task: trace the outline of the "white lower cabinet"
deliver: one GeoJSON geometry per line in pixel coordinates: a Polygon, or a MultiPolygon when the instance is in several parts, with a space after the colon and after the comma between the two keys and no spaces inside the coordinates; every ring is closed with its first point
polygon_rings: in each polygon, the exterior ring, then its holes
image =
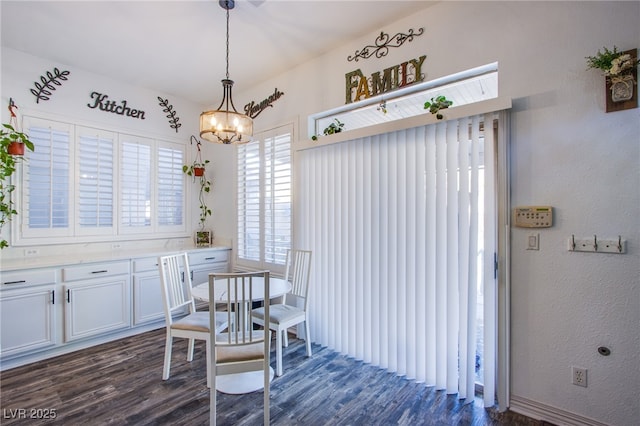
{"type": "MultiPolygon", "coordinates": [[[[164,312],[158,265],[158,254],[135,258],[125,258],[79,264],[38,267],[27,267],[0,272],[0,369],[10,368],[107,341],[160,327],[164,325],[164,312]]],[[[230,248],[200,248],[187,250],[190,260],[190,273],[194,285],[206,282],[210,272],[225,272],[230,270],[230,248]]]]}
{"type": "Polygon", "coordinates": [[[57,344],[56,337],[56,308],[55,303],[59,303],[55,298],[56,285],[41,285],[36,287],[4,290],[0,293],[0,356],[5,357],[46,348],[53,347],[57,344]]]}
{"type": "Polygon", "coordinates": [[[74,266],[63,269],[65,308],[65,342],[70,342],[75,340],[94,336],[131,327],[130,316],[131,310],[129,260],[120,262],[98,263],[90,265],[74,266]]]}
{"type": "Polygon", "coordinates": [[[133,274],[133,324],[134,326],[152,322],[164,319],[164,310],[162,297],[159,271],[157,262],[158,257],[153,257],[134,259],[132,262],[133,274]]]}

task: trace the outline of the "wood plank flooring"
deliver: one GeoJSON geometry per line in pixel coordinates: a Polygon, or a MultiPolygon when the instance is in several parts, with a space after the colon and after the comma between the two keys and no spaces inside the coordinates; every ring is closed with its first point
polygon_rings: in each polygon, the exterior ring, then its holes
{"type": "MultiPolygon", "coordinates": [[[[175,339],[170,380],[161,381],[165,329],[160,329],[0,373],[0,424],[5,425],[207,425],[209,413],[209,391],[206,385],[206,368],[203,342],[198,342],[193,363],[186,362],[186,339],[175,339]],[[55,419],[37,420],[29,417],[33,414],[51,414],[55,410],[55,419]]],[[[303,341],[293,338],[284,353],[284,375],[274,379],[271,385],[271,425],[537,425],[543,424],[511,412],[499,413],[492,409],[484,409],[480,398],[466,405],[456,397],[336,353],[314,344],[312,357],[306,358],[303,341]]],[[[262,425],[262,391],[244,395],[218,394],[218,423],[222,425],[262,425]]],[[[275,368],[275,352],[271,363],[275,368]]]]}

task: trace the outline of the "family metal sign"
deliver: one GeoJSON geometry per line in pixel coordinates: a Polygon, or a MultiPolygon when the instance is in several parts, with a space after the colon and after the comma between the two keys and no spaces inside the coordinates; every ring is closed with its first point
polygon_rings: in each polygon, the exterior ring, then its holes
{"type": "Polygon", "coordinates": [[[346,86],[346,104],[350,103],[388,92],[423,81],[424,77],[421,70],[426,54],[418,58],[409,60],[397,65],[375,72],[368,77],[364,76],[360,68],[345,74],[346,86]]]}

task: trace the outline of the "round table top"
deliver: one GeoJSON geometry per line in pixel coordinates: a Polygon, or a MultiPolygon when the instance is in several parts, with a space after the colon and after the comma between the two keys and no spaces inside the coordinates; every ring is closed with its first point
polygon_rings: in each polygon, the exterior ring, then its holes
{"type": "MultiPolygon", "coordinates": [[[[270,289],[269,294],[270,299],[276,298],[284,295],[291,290],[291,283],[281,278],[270,277],[269,282],[270,289]]],[[[253,300],[255,301],[264,300],[264,281],[262,277],[252,277],[252,286],[253,300]]],[[[197,285],[192,288],[192,294],[194,298],[205,301],[209,301],[209,294],[208,281],[197,285]]],[[[215,294],[215,300],[226,302],[226,285],[219,285],[214,288],[215,294]]]]}

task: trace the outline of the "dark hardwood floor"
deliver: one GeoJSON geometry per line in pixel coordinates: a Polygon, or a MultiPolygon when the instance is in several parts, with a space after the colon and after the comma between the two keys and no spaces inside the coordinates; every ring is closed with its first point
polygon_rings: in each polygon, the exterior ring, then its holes
{"type": "MultiPolygon", "coordinates": [[[[186,362],[186,339],[175,339],[170,380],[161,381],[165,332],[161,329],[6,371],[0,373],[1,425],[207,425],[209,413],[209,391],[206,386],[204,344],[198,341],[194,362],[186,362]],[[35,419],[29,417],[55,414],[55,419],[35,419]]],[[[316,345],[312,358],[305,357],[304,342],[293,338],[284,354],[285,375],[274,379],[271,385],[271,424],[281,425],[537,425],[541,423],[510,412],[502,413],[483,408],[480,397],[466,406],[455,396],[405,379],[316,345]]],[[[218,423],[222,425],[260,425],[262,421],[262,391],[244,395],[218,394],[218,423]]],[[[272,352],[272,366],[276,355],[272,352]]]]}

